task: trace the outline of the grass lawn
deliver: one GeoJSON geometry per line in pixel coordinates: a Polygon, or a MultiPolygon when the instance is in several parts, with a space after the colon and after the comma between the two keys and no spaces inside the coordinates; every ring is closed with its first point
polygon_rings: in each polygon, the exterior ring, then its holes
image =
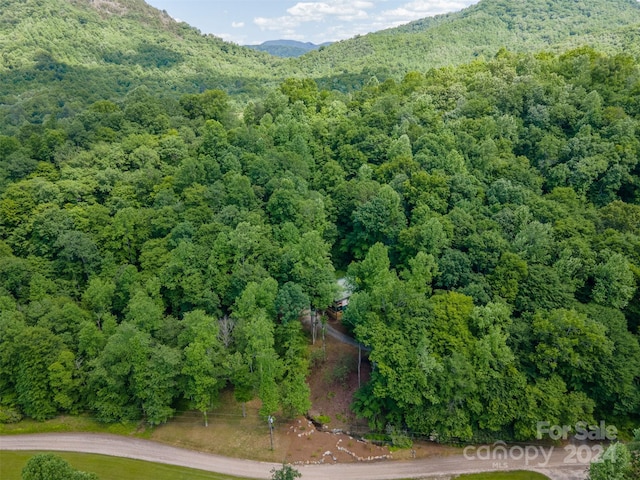
{"type": "Polygon", "coordinates": [[[473,474],[467,474],[456,477],[456,480],[550,480],[545,476],[536,472],[524,471],[512,471],[508,472],[497,472],[473,474]]]}
{"type": "Polygon", "coordinates": [[[108,424],[99,422],[89,416],[83,415],[74,416],[68,415],[62,415],[46,421],[37,421],[30,419],[24,419],[19,422],[10,424],[0,424],[0,435],[41,433],[64,432],[78,432],[109,433],[123,435],[133,435],[143,438],[147,438],[152,434],[151,429],[145,428],[141,422],[121,423],[108,424]]]}
{"type": "MultiPolygon", "coordinates": [[[[75,469],[98,474],[100,480],[243,480],[239,478],[204,471],[123,458],[100,455],[64,452],[51,452],[67,460],[75,469]]],[[[30,457],[40,452],[18,451],[0,451],[0,480],[20,480],[22,469],[30,457]]]]}

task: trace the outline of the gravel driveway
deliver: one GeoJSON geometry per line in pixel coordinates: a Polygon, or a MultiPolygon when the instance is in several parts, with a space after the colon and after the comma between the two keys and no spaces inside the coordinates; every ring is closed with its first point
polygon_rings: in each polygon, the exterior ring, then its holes
{"type": "MultiPolygon", "coordinates": [[[[0,450],[32,450],[69,451],[109,455],[181,466],[243,477],[266,479],[272,477],[270,472],[277,464],[226,457],[179,448],[144,440],[104,434],[69,433],[41,434],[0,436],[0,450]]],[[[456,474],[496,470],[530,469],[544,474],[555,480],[586,480],[586,465],[567,465],[567,453],[559,447],[548,454],[548,463],[544,464],[541,457],[526,462],[524,457],[519,460],[502,461],[471,459],[462,455],[453,455],[406,461],[389,461],[327,465],[310,465],[297,467],[305,480],[323,480],[330,478],[345,480],[382,480],[414,478],[432,478],[447,479],[456,474]]]]}

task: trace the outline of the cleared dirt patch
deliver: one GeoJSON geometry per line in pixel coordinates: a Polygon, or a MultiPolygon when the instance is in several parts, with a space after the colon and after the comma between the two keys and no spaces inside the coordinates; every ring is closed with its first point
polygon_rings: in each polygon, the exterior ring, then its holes
{"type": "MultiPolygon", "coordinates": [[[[310,347],[311,371],[308,381],[311,391],[312,408],[309,412],[310,416],[332,429],[340,429],[356,433],[362,433],[367,431],[367,425],[365,421],[357,419],[350,408],[354,395],[358,388],[358,348],[341,343],[331,337],[327,336],[323,344],[321,337],[310,347]]],[[[363,352],[360,371],[360,382],[363,386],[369,379],[370,366],[363,352]]]]}
{"type": "Polygon", "coordinates": [[[239,458],[246,458],[265,461],[297,463],[322,463],[351,462],[385,458],[390,455],[387,448],[360,441],[345,434],[336,434],[325,431],[320,431],[305,416],[284,422],[278,420],[274,433],[274,450],[271,449],[268,425],[258,417],[259,402],[252,402],[246,406],[247,417],[243,417],[241,405],[234,402],[231,392],[225,392],[223,402],[225,406],[209,414],[209,427],[204,427],[201,414],[197,412],[184,412],[165,425],[156,428],[151,435],[150,439],[177,446],[239,458]]]}

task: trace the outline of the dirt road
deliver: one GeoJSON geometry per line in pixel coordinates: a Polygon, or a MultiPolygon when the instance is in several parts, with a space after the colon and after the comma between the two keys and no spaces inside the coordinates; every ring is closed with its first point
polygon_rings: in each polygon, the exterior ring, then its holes
{"type": "MultiPolygon", "coordinates": [[[[408,478],[434,478],[447,479],[456,474],[496,470],[530,469],[544,474],[555,480],[586,480],[586,465],[572,465],[566,463],[575,459],[560,447],[546,447],[544,452],[538,447],[531,446],[529,452],[524,448],[509,451],[510,460],[477,459],[486,457],[487,451],[467,450],[465,455],[454,455],[407,461],[383,461],[379,462],[324,465],[309,465],[297,466],[304,480],[323,480],[329,478],[345,480],[386,480],[408,478]]],[[[277,464],[225,457],[178,448],[145,440],[103,434],[61,433],[57,434],[45,434],[0,436],[0,450],[32,450],[69,451],[109,455],[194,468],[242,477],[265,479],[271,477],[271,471],[277,464]]]]}

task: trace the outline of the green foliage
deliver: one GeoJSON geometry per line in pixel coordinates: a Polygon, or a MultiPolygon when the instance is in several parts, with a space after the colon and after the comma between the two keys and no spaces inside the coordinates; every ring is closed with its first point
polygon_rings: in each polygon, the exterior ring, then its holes
{"type": "Polygon", "coordinates": [[[606,255],[607,260],[596,267],[594,274],[595,283],[592,295],[595,302],[617,308],[624,308],[632,297],[636,288],[634,276],[625,258],[620,254],[614,253],[610,255],[606,255]]]}
{"type": "Polygon", "coordinates": [[[412,440],[408,435],[406,431],[397,428],[391,425],[387,425],[386,432],[390,439],[392,447],[403,449],[411,448],[413,444],[412,440]]]}
{"type": "Polygon", "coordinates": [[[10,407],[0,406],[0,423],[5,424],[10,423],[14,423],[19,422],[23,418],[19,411],[15,409],[10,407]]]}
{"type": "Polygon", "coordinates": [[[224,371],[227,361],[222,343],[219,338],[218,320],[206,315],[203,311],[195,310],[185,315],[183,319],[184,329],[179,339],[183,350],[182,373],[185,378],[184,395],[192,401],[194,407],[203,412],[206,426],[208,426],[206,411],[217,403],[220,390],[224,387],[225,379],[224,371]]]}
{"type": "Polygon", "coordinates": [[[22,480],[97,480],[98,476],[94,473],[88,473],[75,470],[69,463],[62,458],[54,454],[39,454],[30,458],[22,471],[22,480]]]}
{"type": "Polygon", "coordinates": [[[635,36],[630,34],[640,20],[640,10],[633,0],[602,1],[590,0],[579,5],[562,1],[532,0],[516,3],[505,0],[484,0],[458,12],[421,19],[396,28],[368,34],[333,44],[320,51],[312,52],[300,58],[298,64],[305,70],[330,82],[332,73],[343,71],[343,89],[357,78],[358,85],[364,85],[374,76],[381,81],[390,76],[400,79],[409,72],[424,72],[431,68],[471,62],[479,58],[491,58],[504,53],[504,46],[516,52],[563,51],[583,45],[595,45],[606,51],[620,51],[620,47],[635,54],[639,53],[635,36]]]}
{"type": "Polygon", "coordinates": [[[58,357],[63,347],[61,339],[47,329],[40,327],[27,327],[16,337],[16,352],[18,356],[15,367],[15,390],[17,397],[17,401],[26,415],[38,420],[42,420],[54,416],[58,409],[56,403],[49,380],[50,372],[50,367],[58,357]]]}
{"type": "Polygon", "coordinates": [[[318,415],[314,417],[314,419],[315,421],[323,425],[326,425],[330,423],[331,422],[331,418],[329,416],[325,415],[318,415]]]}
{"type": "Polygon", "coordinates": [[[278,469],[273,468],[271,472],[272,474],[272,480],[293,480],[302,476],[300,472],[289,465],[283,464],[282,468],[278,469]]]}
{"type": "MultiPolygon", "coordinates": [[[[145,84],[153,93],[174,98],[174,93],[166,91],[167,82],[172,82],[177,91],[194,95],[203,90],[225,88],[247,93],[262,90],[261,83],[285,76],[274,74],[282,63],[279,59],[205,35],[139,0],[111,6],[81,2],[70,3],[62,0],[47,0],[45,8],[38,0],[23,2],[10,1],[0,13],[0,35],[7,41],[6,50],[12,52],[0,60],[0,69],[4,72],[0,95],[16,95],[28,93],[29,99],[13,103],[13,126],[63,110],[75,110],[79,102],[104,100],[123,95],[131,88],[145,84]]],[[[127,113],[141,120],[141,124],[156,129],[167,121],[159,112],[133,105],[127,113]]],[[[46,159],[60,139],[47,136],[34,138],[41,159],[46,159]]],[[[217,101],[208,93],[197,95],[205,110],[217,101]]],[[[79,123],[74,133],[75,139],[84,136],[79,123]]],[[[188,109],[192,115],[201,115],[198,109],[188,109]]],[[[109,134],[109,130],[102,130],[99,135],[109,134]]],[[[112,124],[106,124],[105,129],[112,129],[112,124]]]]}
{"type": "Polygon", "coordinates": [[[149,335],[129,323],[122,323],[110,338],[101,354],[95,360],[89,380],[93,392],[91,402],[100,419],[107,421],[119,421],[136,419],[144,416],[149,423],[154,425],[166,422],[173,414],[172,402],[176,394],[176,384],[177,368],[180,360],[178,352],[166,345],[156,344],[149,335]]]}
{"type": "Polygon", "coordinates": [[[640,472],[640,428],[638,428],[633,430],[634,435],[633,440],[628,446],[630,452],[631,460],[630,470],[629,474],[631,479],[639,476],[640,472]]]}
{"type": "Polygon", "coordinates": [[[283,323],[287,323],[290,321],[296,320],[309,305],[309,298],[300,285],[292,282],[288,282],[279,289],[275,305],[279,315],[283,323]]]}
{"type": "Polygon", "coordinates": [[[631,455],[626,445],[622,443],[616,442],[609,446],[601,456],[589,465],[589,480],[623,480],[632,479],[631,464],[631,455]]]}

